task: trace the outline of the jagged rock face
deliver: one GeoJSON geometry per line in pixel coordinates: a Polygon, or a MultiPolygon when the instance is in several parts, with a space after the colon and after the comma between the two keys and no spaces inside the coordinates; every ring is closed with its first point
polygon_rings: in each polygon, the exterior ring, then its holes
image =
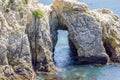
{"type": "Polygon", "coordinates": [[[28,22],[26,32],[27,32],[30,45],[31,52],[32,56],[32,60],[33,66],[36,72],[37,71],[50,72],[54,72],[55,70],[55,66],[52,58],[53,52],[53,47],[54,45],[52,41],[53,38],[51,36],[52,32],[51,34],[51,29],[50,27],[52,23],[49,21],[53,21],[51,20],[50,19],[50,15],[52,10],[51,9],[49,6],[45,6],[39,3],[36,3],[36,0],[34,3],[36,4],[30,3],[34,5],[33,6],[35,7],[31,8],[33,12],[35,9],[39,9],[42,10],[44,16],[40,19],[36,18],[37,17],[32,17],[30,21],[28,22]]]}
{"type": "Polygon", "coordinates": [[[102,31],[102,36],[105,48],[106,48],[106,51],[109,56],[113,62],[120,62],[120,21],[118,17],[112,12],[109,10],[104,9],[102,10],[97,10],[91,11],[91,13],[97,20],[101,25],[102,31]]]}
{"type": "Polygon", "coordinates": [[[53,48],[51,37],[50,32],[49,22],[48,21],[49,17],[45,16],[47,17],[41,18],[43,19],[38,19],[34,17],[33,18],[28,27],[27,31],[30,43],[30,44],[32,55],[33,67],[34,65],[35,70],[39,71],[52,72],[56,69],[55,68],[52,58],[52,54],[53,56],[52,52],[53,48]]]}
{"type": "Polygon", "coordinates": [[[120,48],[119,50],[120,44],[120,21],[117,16],[108,10],[98,10],[90,11],[87,6],[86,4],[78,2],[75,0],[69,1],[71,0],[55,0],[51,7],[49,6],[45,6],[39,3],[38,4],[38,0],[29,0],[26,4],[22,2],[20,1],[22,0],[13,0],[12,4],[7,2],[10,0],[0,0],[0,74],[0,79],[9,80],[35,80],[35,71],[52,72],[56,71],[55,70],[55,66],[52,58],[55,46],[57,42],[57,34],[58,36],[57,30],[60,29],[68,30],[69,34],[68,38],[70,47],[73,52],[73,56],[77,59],[80,64],[104,64],[108,62],[108,54],[110,58],[110,59],[115,62],[120,62],[120,48]],[[37,9],[41,9],[44,14],[44,16],[40,19],[39,19],[33,15],[32,11],[33,11],[37,9]],[[106,48],[106,53],[105,51],[106,48]]]}
{"type": "Polygon", "coordinates": [[[36,0],[29,0],[31,1],[27,3],[29,4],[24,4],[20,1],[22,0],[13,0],[13,2],[9,4],[8,0],[2,1],[0,0],[0,65],[3,67],[0,67],[1,75],[0,74],[0,79],[11,80],[35,80],[35,73],[33,69],[33,68],[38,71],[42,71],[46,72],[51,71],[51,72],[55,70],[55,67],[52,58],[52,51],[53,47],[50,34],[49,20],[49,16],[44,16],[49,14],[48,7],[46,7],[43,5],[35,2],[39,2],[36,0]],[[33,16],[32,11],[37,10],[35,9],[40,9],[45,13],[43,18],[42,19],[38,19],[33,16]],[[6,75],[3,76],[2,74],[6,74],[6,75]],[[47,11],[46,13],[44,12],[47,11]]]}
{"type": "Polygon", "coordinates": [[[58,32],[57,31],[59,28],[59,22],[58,17],[55,11],[53,10],[52,10],[49,17],[50,30],[50,34],[52,39],[53,49],[53,53],[55,49],[54,49],[58,39],[57,35],[58,37],[58,32]]]}
{"type": "MultiPolygon", "coordinates": [[[[79,62],[79,63],[84,64],[104,64],[108,62],[108,57],[105,52],[105,50],[103,46],[102,39],[102,34],[100,26],[99,22],[98,24],[97,22],[93,16],[89,14],[88,6],[83,3],[78,2],[74,1],[62,0],[55,0],[54,5],[53,3],[53,7],[57,13],[60,19],[59,19],[61,23],[61,24],[65,24],[68,29],[69,34],[69,38],[75,46],[75,47],[77,51],[77,58],[79,62]]],[[[71,44],[70,46],[72,47],[71,44]]]]}
{"type": "MultiPolygon", "coordinates": [[[[35,74],[32,68],[31,57],[30,49],[30,45],[29,43],[27,34],[25,32],[27,20],[26,15],[21,16],[21,13],[18,11],[16,6],[20,5],[19,2],[14,2],[10,4],[9,5],[9,10],[5,7],[8,5],[7,1],[3,2],[3,0],[0,4],[0,66],[1,64],[0,70],[3,71],[2,73],[7,75],[4,75],[0,76],[0,79],[10,80],[21,79],[33,79],[35,76],[35,74]],[[13,5],[14,3],[14,7],[13,5]],[[17,78],[14,78],[15,77],[17,78]]],[[[26,11],[25,9],[23,8],[24,11],[26,11]]],[[[21,3],[21,7],[23,7],[22,5],[21,3]]],[[[24,14],[23,12],[22,14],[24,14]]]]}

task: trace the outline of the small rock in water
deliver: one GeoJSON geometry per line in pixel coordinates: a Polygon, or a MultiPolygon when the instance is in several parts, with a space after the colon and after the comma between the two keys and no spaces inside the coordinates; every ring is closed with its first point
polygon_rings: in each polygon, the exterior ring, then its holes
{"type": "Polygon", "coordinates": [[[100,64],[94,64],[94,66],[99,67],[103,65],[100,64]]]}
{"type": "Polygon", "coordinates": [[[48,77],[44,79],[46,80],[64,80],[62,78],[55,75],[51,75],[53,76],[48,76],[48,77]]]}

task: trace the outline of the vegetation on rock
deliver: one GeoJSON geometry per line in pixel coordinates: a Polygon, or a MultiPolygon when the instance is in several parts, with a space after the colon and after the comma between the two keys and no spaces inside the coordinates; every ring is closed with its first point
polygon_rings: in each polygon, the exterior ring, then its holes
{"type": "Polygon", "coordinates": [[[9,0],[7,5],[5,6],[5,10],[7,13],[10,9],[10,4],[11,4],[15,1],[13,0],[9,0]]]}
{"type": "Polygon", "coordinates": [[[24,11],[22,10],[24,9],[20,6],[22,5],[18,5],[17,10],[20,12],[24,11]]]}
{"type": "Polygon", "coordinates": [[[37,9],[33,11],[33,15],[37,18],[42,18],[43,16],[43,12],[41,10],[37,9]]]}
{"type": "Polygon", "coordinates": [[[28,0],[21,0],[23,4],[27,4],[28,2],[28,0]]]}
{"type": "Polygon", "coordinates": [[[11,3],[15,2],[13,1],[15,0],[9,0],[7,7],[9,7],[11,3]]]}
{"type": "Polygon", "coordinates": [[[21,17],[23,17],[23,9],[21,5],[18,5],[17,10],[18,10],[21,17]]]}
{"type": "Polygon", "coordinates": [[[14,2],[14,0],[9,0],[8,4],[9,2],[9,4],[14,2]]]}

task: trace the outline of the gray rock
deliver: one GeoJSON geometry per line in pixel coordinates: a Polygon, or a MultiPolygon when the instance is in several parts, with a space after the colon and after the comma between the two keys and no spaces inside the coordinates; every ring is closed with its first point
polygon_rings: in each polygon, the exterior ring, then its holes
{"type": "Polygon", "coordinates": [[[53,4],[50,6],[45,6],[42,4],[38,3],[38,0],[29,0],[27,4],[23,4],[20,0],[15,0],[11,3],[8,6],[8,0],[0,0],[0,79],[9,80],[36,80],[36,76],[35,73],[36,71],[45,72],[53,72],[56,70],[53,58],[54,49],[57,42],[57,34],[58,36],[57,30],[67,30],[69,33],[68,40],[69,38],[69,45],[73,53],[72,56],[81,64],[105,64],[109,61],[109,56],[111,60],[115,62],[120,62],[120,20],[115,14],[108,10],[96,10],[90,11],[85,3],[78,2],[75,0],[55,0],[53,4]],[[32,12],[37,9],[40,9],[44,14],[44,16],[40,19],[36,18],[33,14],[32,12]]]}
{"type": "Polygon", "coordinates": [[[53,7],[56,11],[58,16],[60,16],[59,19],[61,23],[66,25],[67,28],[69,33],[69,36],[70,42],[71,40],[74,45],[77,53],[77,58],[79,63],[82,64],[106,64],[108,61],[108,57],[103,46],[102,39],[102,34],[100,26],[99,22],[98,24],[94,17],[89,14],[89,9],[88,11],[87,5],[83,4],[85,3],[80,3],[75,1],[61,0],[55,0],[54,5],[53,3],[53,7]]]}
{"type": "Polygon", "coordinates": [[[54,49],[58,39],[57,35],[58,37],[58,32],[57,31],[59,28],[59,22],[58,17],[55,11],[53,10],[52,9],[50,16],[49,16],[50,30],[50,34],[52,39],[53,47],[53,51],[54,53],[54,49]]]}
{"type": "MultiPolygon", "coordinates": [[[[6,12],[6,6],[8,5],[8,1],[3,2],[3,0],[0,4],[3,7],[0,7],[0,67],[1,65],[0,70],[4,72],[0,72],[6,75],[4,75],[0,76],[1,80],[2,79],[1,77],[6,80],[21,80],[21,79],[25,80],[25,78],[29,79],[33,79],[35,76],[35,74],[32,68],[31,54],[30,49],[30,45],[29,43],[27,34],[25,33],[26,25],[27,18],[25,17],[29,14],[25,13],[27,14],[22,13],[24,16],[21,17],[18,10],[18,4],[22,7],[23,4],[19,4],[19,1],[15,3],[13,1],[13,3],[10,3],[9,10],[10,11],[6,12]],[[21,74],[14,72],[20,68],[22,69],[26,69],[20,73],[24,74],[26,75],[21,75],[21,74]],[[17,7],[12,8],[14,3],[17,7]],[[23,22],[22,24],[20,23],[23,22]],[[21,66],[22,65],[24,66],[21,66]],[[24,77],[25,76],[27,77],[24,77]]],[[[25,7],[21,9],[24,11],[26,10],[26,7],[25,7]]]]}
{"type": "Polygon", "coordinates": [[[51,72],[55,70],[55,68],[52,57],[53,53],[52,54],[53,47],[51,39],[50,31],[49,22],[47,22],[48,17],[47,16],[41,19],[41,20],[36,18],[32,18],[34,19],[30,22],[29,26],[27,34],[28,32],[28,35],[30,44],[32,55],[32,59],[33,65],[35,69],[35,70],[39,71],[43,71],[47,72],[51,71],[51,72]]]}
{"type": "Polygon", "coordinates": [[[120,21],[119,17],[112,12],[112,11],[104,9],[100,10],[95,10],[91,11],[91,16],[92,14],[101,25],[102,31],[102,37],[104,45],[104,46],[106,49],[106,51],[109,56],[111,60],[111,61],[115,62],[119,62],[120,64],[120,21]]]}

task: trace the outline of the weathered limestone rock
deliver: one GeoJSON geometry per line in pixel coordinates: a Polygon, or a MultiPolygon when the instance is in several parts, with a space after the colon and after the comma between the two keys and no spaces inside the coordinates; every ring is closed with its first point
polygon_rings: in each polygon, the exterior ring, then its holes
{"type": "Polygon", "coordinates": [[[30,49],[30,45],[29,43],[27,34],[25,32],[27,21],[26,15],[23,13],[25,12],[21,13],[18,9],[18,4],[24,12],[26,8],[24,7],[22,3],[20,5],[19,3],[21,0],[20,1],[18,0],[18,1],[11,3],[8,6],[8,1],[3,1],[5,2],[0,3],[0,65],[1,75],[2,73],[5,75],[0,76],[0,79],[9,80],[18,80],[25,79],[23,80],[33,79],[35,76],[35,74],[32,68],[31,55],[30,49]],[[22,14],[23,16],[20,15],[22,14]],[[22,74],[24,75],[21,75],[22,74]]]}
{"type": "Polygon", "coordinates": [[[75,0],[55,0],[51,7],[49,6],[43,6],[45,5],[39,3],[38,0],[30,0],[26,2],[25,3],[20,0],[12,0],[14,1],[9,3],[9,0],[0,0],[0,79],[7,80],[36,80],[36,78],[35,71],[52,72],[56,71],[55,70],[55,65],[52,58],[55,46],[57,42],[57,34],[58,36],[57,30],[60,29],[68,30],[69,34],[68,38],[70,47],[73,52],[73,56],[77,59],[80,64],[105,64],[109,61],[108,54],[110,58],[110,59],[115,62],[120,62],[120,21],[117,16],[112,13],[111,11],[107,10],[96,10],[90,11],[87,6],[86,4],[78,2],[75,0]],[[40,19],[36,17],[33,15],[33,11],[37,9],[40,9],[44,14],[44,16],[40,19]]]}
{"type": "Polygon", "coordinates": [[[120,21],[119,17],[114,14],[114,13],[109,10],[104,9],[102,10],[95,10],[91,11],[91,15],[93,15],[101,25],[102,31],[102,37],[104,45],[104,46],[106,49],[106,51],[109,56],[113,62],[119,62],[120,64],[120,21]]]}
{"type": "MultiPolygon", "coordinates": [[[[37,0],[29,0],[31,1],[27,3],[29,4],[24,4],[20,1],[22,0],[13,0],[13,2],[8,5],[8,1],[2,1],[0,0],[3,3],[0,3],[0,65],[2,66],[6,66],[11,70],[8,72],[12,73],[16,75],[17,79],[11,78],[12,76],[9,78],[8,76],[4,75],[0,76],[0,78],[1,80],[3,76],[5,80],[35,80],[35,73],[34,70],[35,70],[38,71],[51,72],[55,71],[55,67],[52,58],[52,51],[53,47],[50,34],[49,20],[49,13],[48,8],[41,4],[39,4],[37,0]],[[43,18],[42,19],[38,19],[33,16],[32,12],[37,9],[40,9],[45,13],[43,18]],[[44,12],[47,11],[47,13],[44,12]],[[47,14],[48,16],[46,16],[47,14]],[[34,69],[33,71],[33,67],[34,69]]],[[[1,71],[3,70],[0,66],[1,73],[3,73],[3,74],[5,73],[1,71]]]]}
{"type": "Polygon", "coordinates": [[[27,31],[30,43],[32,55],[33,67],[34,65],[35,70],[40,71],[50,72],[48,71],[53,72],[55,71],[55,68],[54,63],[52,58],[53,52],[52,54],[53,48],[51,37],[50,30],[49,21],[48,23],[49,16],[44,16],[43,18],[39,19],[38,19],[35,17],[34,16],[28,27],[27,31]]]}
{"type": "Polygon", "coordinates": [[[102,34],[101,30],[100,25],[93,16],[89,14],[89,12],[88,8],[86,4],[74,1],[62,0],[55,0],[55,2],[54,2],[52,7],[54,8],[56,12],[59,17],[60,23],[64,25],[66,25],[67,28],[69,33],[69,38],[75,46],[75,47],[77,50],[77,58],[80,64],[104,64],[108,62],[108,57],[105,52],[105,50],[103,46],[102,39],[102,34]]]}
{"type": "Polygon", "coordinates": [[[13,70],[11,66],[7,65],[3,65],[1,66],[0,67],[0,80],[12,80],[17,79],[17,77],[13,70]],[[6,77],[5,78],[5,76],[6,76],[6,77]]]}
{"type": "Polygon", "coordinates": [[[59,26],[58,17],[55,11],[53,10],[50,14],[49,18],[50,20],[49,19],[50,25],[50,32],[52,40],[53,46],[53,51],[54,53],[54,49],[57,42],[58,36],[57,38],[58,32],[57,31],[59,26]]]}

